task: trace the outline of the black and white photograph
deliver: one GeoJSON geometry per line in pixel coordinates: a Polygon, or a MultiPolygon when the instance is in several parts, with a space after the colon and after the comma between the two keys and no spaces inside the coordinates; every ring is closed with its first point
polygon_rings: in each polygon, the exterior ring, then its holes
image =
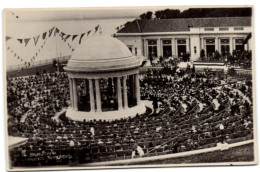
{"type": "Polygon", "coordinates": [[[5,100],[6,156],[7,170],[12,171],[87,169],[131,168],[188,166],[253,165],[258,163],[257,154],[255,88],[254,37],[254,6],[239,6],[182,6],[116,7],[48,8],[8,8],[3,11],[4,90],[5,100]]]}

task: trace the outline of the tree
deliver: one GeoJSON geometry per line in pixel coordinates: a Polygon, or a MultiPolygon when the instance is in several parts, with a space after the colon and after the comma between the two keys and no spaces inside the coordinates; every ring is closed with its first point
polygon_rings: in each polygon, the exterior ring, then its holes
{"type": "Polygon", "coordinates": [[[148,20],[152,19],[153,12],[149,11],[145,13],[144,13],[139,16],[141,20],[148,20]]]}
{"type": "Polygon", "coordinates": [[[177,9],[171,9],[159,10],[155,12],[155,18],[158,19],[162,19],[181,18],[198,18],[217,17],[239,17],[252,16],[252,8],[248,7],[249,8],[190,8],[181,12],[177,9]]]}
{"type": "Polygon", "coordinates": [[[155,15],[157,19],[168,19],[175,18],[179,18],[181,17],[181,13],[180,10],[170,9],[166,9],[164,10],[160,10],[155,12],[155,15]]]}

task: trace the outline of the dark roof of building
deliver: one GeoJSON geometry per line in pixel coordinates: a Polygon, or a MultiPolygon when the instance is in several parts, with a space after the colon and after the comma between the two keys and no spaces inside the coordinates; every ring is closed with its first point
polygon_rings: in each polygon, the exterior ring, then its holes
{"type": "Polygon", "coordinates": [[[224,27],[245,26],[251,26],[251,17],[221,17],[217,18],[192,18],[170,19],[166,19],[144,20],[135,20],[126,24],[123,28],[118,31],[118,33],[136,33],[157,32],[174,32],[189,31],[189,26],[196,27],[224,27]]]}

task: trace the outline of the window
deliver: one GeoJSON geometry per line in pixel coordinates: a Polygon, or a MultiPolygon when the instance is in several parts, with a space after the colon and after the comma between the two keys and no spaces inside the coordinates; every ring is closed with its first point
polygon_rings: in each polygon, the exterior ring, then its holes
{"type": "Polygon", "coordinates": [[[204,28],[205,31],[214,31],[214,28],[204,28]]]}
{"type": "Polygon", "coordinates": [[[137,48],[135,48],[135,55],[137,55],[137,48]]]}
{"type": "Polygon", "coordinates": [[[234,27],[234,30],[244,30],[244,28],[242,27],[234,27]]]}
{"type": "Polygon", "coordinates": [[[157,40],[148,40],[148,57],[157,57],[157,40]]]}
{"type": "Polygon", "coordinates": [[[163,45],[171,45],[171,40],[163,40],[163,45]]]}
{"type": "Polygon", "coordinates": [[[178,45],[182,44],[186,44],[186,39],[178,39],[177,42],[178,45]]]}
{"type": "Polygon", "coordinates": [[[163,57],[168,57],[172,56],[172,41],[170,40],[162,40],[163,48],[162,46],[163,50],[163,57]]]}
{"type": "Polygon", "coordinates": [[[185,55],[186,51],[186,39],[178,39],[177,41],[177,45],[178,57],[183,57],[185,55]]]}
{"type": "Polygon", "coordinates": [[[210,44],[213,45],[211,44],[215,45],[215,39],[206,39],[206,44],[208,45],[210,44]]]}
{"type": "Polygon", "coordinates": [[[221,39],[221,44],[229,44],[229,39],[221,39]]]}
{"type": "Polygon", "coordinates": [[[229,53],[230,51],[230,40],[228,39],[222,39],[220,40],[221,46],[221,51],[222,55],[225,55],[229,53]]]}
{"type": "Polygon", "coordinates": [[[237,50],[238,52],[238,50],[242,52],[244,51],[244,47],[243,43],[244,39],[235,39],[235,50],[237,50]]]}
{"type": "Polygon", "coordinates": [[[212,58],[213,57],[213,53],[214,53],[216,49],[215,48],[215,39],[206,39],[206,53],[208,58],[212,58]]]}
{"type": "Polygon", "coordinates": [[[228,31],[229,29],[230,28],[226,28],[222,27],[224,28],[219,28],[219,31],[228,31]]]}

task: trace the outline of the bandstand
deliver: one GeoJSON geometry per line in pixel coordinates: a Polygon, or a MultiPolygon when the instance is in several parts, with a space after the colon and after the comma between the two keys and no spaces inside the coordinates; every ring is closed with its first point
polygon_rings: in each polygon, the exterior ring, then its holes
{"type": "Polygon", "coordinates": [[[84,120],[109,120],[118,119],[131,116],[134,116],[138,113],[144,113],[146,109],[144,105],[140,100],[139,71],[139,67],[142,61],[142,58],[133,55],[124,43],[115,38],[100,35],[87,38],[77,49],[69,60],[67,65],[64,69],[68,74],[70,85],[70,95],[71,105],[66,112],[66,116],[72,119],[81,121],[84,120]]]}

